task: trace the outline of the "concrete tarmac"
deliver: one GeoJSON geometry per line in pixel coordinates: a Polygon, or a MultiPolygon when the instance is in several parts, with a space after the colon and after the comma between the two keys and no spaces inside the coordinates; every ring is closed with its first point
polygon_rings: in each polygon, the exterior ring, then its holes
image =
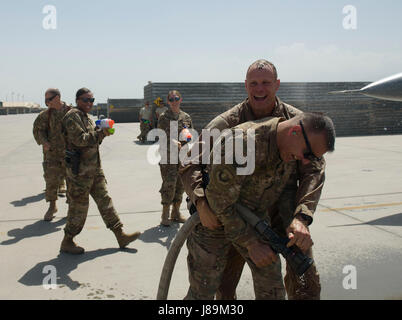
{"type": "MultiPolygon", "coordinates": [[[[139,133],[139,123],[116,124],[116,134],[106,138],[101,146],[101,157],[109,191],[126,231],[143,231],[140,238],[124,250],[119,250],[113,233],[106,228],[92,199],[84,229],[75,241],[86,249],[86,254],[75,256],[59,253],[67,209],[64,197],[57,201],[58,211],[54,220],[50,223],[42,220],[48,206],[44,199],[44,185],[41,148],[35,142],[32,135],[32,124],[37,114],[0,116],[0,299],[155,299],[162,267],[168,249],[180,226],[163,227],[159,226],[161,211],[159,188],[161,184],[159,167],[147,161],[147,153],[153,146],[137,144],[136,137],[139,133]],[[57,274],[55,286],[51,288],[51,278],[57,274]]],[[[326,182],[311,230],[316,263],[321,276],[322,288],[322,299],[402,299],[402,135],[389,136],[357,137],[337,138],[335,153],[327,155],[326,182]]],[[[186,263],[186,249],[184,245],[176,265],[169,293],[169,299],[183,299],[188,287],[188,275],[186,263]]],[[[238,288],[238,299],[254,299],[251,273],[246,266],[238,288]]],[[[182,212],[187,213],[183,202],[182,212]]]]}

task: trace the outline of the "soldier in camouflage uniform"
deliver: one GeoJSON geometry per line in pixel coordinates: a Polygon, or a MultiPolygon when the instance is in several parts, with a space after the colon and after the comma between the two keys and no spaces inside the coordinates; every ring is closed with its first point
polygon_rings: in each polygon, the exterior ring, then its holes
{"type": "Polygon", "coordinates": [[[137,140],[138,138],[142,144],[143,143],[147,141],[147,136],[148,132],[152,129],[152,110],[149,105],[149,102],[146,102],[144,107],[141,108],[139,112],[140,130],[140,135],[137,136],[137,140]]]}
{"type": "Polygon", "coordinates": [[[110,134],[108,129],[97,129],[93,121],[88,115],[93,105],[94,100],[92,92],[86,88],[78,90],[76,96],[77,108],[74,108],[67,113],[63,120],[63,126],[66,142],[66,148],[70,155],[70,165],[67,165],[67,177],[68,185],[69,205],[65,230],[65,235],[61,245],[60,251],[75,254],[80,254],[84,252],[83,248],[76,245],[73,240],[76,235],[80,233],[84,225],[87,215],[89,203],[89,194],[95,200],[101,215],[107,227],[113,231],[119,244],[120,248],[124,248],[131,242],[139,238],[140,232],[136,232],[132,234],[125,234],[122,229],[122,224],[113,205],[112,200],[108,194],[106,184],[106,180],[101,165],[99,150],[99,146],[103,139],[110,134]],[[78,157],[79,161],[79,166],[75,168],[73,159],[78,157]]]}
{"type": "Polygon", "coordinates": [[[160,191],[162,200],[161,203],[163,206],[161,224],[167,226],[171,225],[171,220],[181,223],[185,222],[187,220],[182,217],[179,210],[182,200],[184,189],[178,172],[179,168],[179,163],[170,163],[170,145],[172,140],[174,146],[179,149],[188,141],[179,141],[174,139],[174,137],[178,137],[184,128],[193,128],[191,119],[189,115],[181,110],[180,109],[180,105],[182,98],[179,92],[175,90],[169,92],[168,97],[168,103],[170,108],[160,116],[158,123],[158,128],[165,131],[167,138],[167,148],[166,157],[167,163],[159,163],[162,180],[162,185],[160,191]],[[171,132],[171,122],[177,122],[177,132],[171,132]],[[171,215],[169,220],[170,205],[172,208],[171,215]]]}
{"type": "MultiPolygon", "coordinates": [[[[261,119],[268,116],[282,117],[289,119],[301,113],[301,111],[292,106],[281,101],[276,95],[280,85],[275,66],[266,60],[258,60],[251,64],[247,71],[245,86],[249,97],[239,104],[215,118],[205,128],[211,130],[216,128],[222,130],[233,127],[247,121],[261,119]]],[[[287,209],[282,211],[282,216],[276,214],[273,224],[289,226],[297,230],[303,229],[299,220],[295,216],[301,217],[309,226],[312,222],[314,213],[320,197],[325,178],[325,159],[318,161],[313,161],[307,164],[298,161],[296,173],[290,178],[281,201],[272,208],[270,212],[279,211],[279,205],[287,209]]],[[[196,164],[189,164],[180,170],[182,179],[186,192],[196,206],[199,213],[205,239],[200,241],[206,241],[214,235],[214,230],[220,227],[219,222],[207,203],[202,181],[202,165],[196,164]]],[[[318,273],[315,264],[301,278],[286,265],[285,285],[289,299],[320,299],[321,286],[318,273]]],[[[231,248],[228,254],[227,266],[223,276],[221,285],[217,293],[217,299],[236,299],[235,289],[240,279],[244,264],[244,260],[235,249],[231,248]]],[[[307,252],[310,257],[314,256],[310,247],[307,252]]],[[[281,229],[281,235],[286,235],[285,228],[281,229]]]]}
{"type": "MultiPolygon", "coordinates": [[[[190,285],[186,299],[213,299],[221,281],[231,245],[237,250],[250,267],[252,274],[256,299],[285,299],[285,291],[282,280],[280,259],[269,246],[241,217],[235,210],[235,204],[239,203],[247,207],[261,219],[265,219],[277,232],[282,228],[286,228],[288,224],[281,226],[272,223],[275,217],[270,210],[279,203],[279,217],[283,209],[280,204],[287,185],[297,168],[296,159],[307,165],[310,161],[318,160],[328,151],[334,151],[335,131],[332,120],[320,114],[305,113],[288,120],[270,117],[257,121],[250,121],[235,127],[243,131],[243,145],[247,148],[247,131],[251,128],[255,133],[255,169],[251,175],[239,175],[236,170],[242,165],[236,164],[225,164],[225,145],[222,140],[221,153],[210,157],[219,156],[222,164],[209,164],[208,169],[210,181],[205,192],[209,206],[223,226],[211,232],[207,231],[208,239],[203,234],[205,229],[202,225],[198,225],[187,241],[190,285]]],[[[302,246],[307,248],[312,246],[312,241],[308,234],[304,236],[302,246]]],[[[294,244],[294,235],[287,229],[291,239],[289,246],[294,244]]]]}
{"type": "Polygon", "coordinates": [[[35,120],[33,126],[33,134],[35,139],[38,144],[43,146],[44,161],[43,162],[44,176],[46,184],[45,199],[49,203],[49,207],[44,217],[44,221],[51,221],[57,211],[56,201],[58,197],[58,193],[66,193],[64,182],[66,175],[66,169],[64,163],[65,146],[64,139],[62,132],[62,119],[67,112],[72,108],[60,100],[61,97],[59,89],[51,88],[45,92],[45,102],[48,107],[48,109],[40,113],[35,120]]]}

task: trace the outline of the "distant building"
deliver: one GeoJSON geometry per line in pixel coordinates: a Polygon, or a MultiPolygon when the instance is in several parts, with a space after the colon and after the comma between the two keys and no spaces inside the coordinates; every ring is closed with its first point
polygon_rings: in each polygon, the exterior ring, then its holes
{"type": "Polygon", "coordinates": [[[0,103],[0,115],[16,114],[33,113],[38,113],[43,110],[45,108],[41,108],[39,104],[32,102],[4,102],[4,101],[0,103]]]}
{"type": "Polygon", "coordinates": [[[144,99],[108,99],[106,111],[110,111],[108,113],[106,112],[105,116],[109,115],[109,118],[113,119],[116,123],[121,122],[139,122],[138,116],[139,118],[139,111],[144,105],[144,99]]]}
{"type": "Polygon", "coordinates": [[[94,106],[90,113],[98,118],[99,118],[100,115],[104,115],[106,117],[108,113],[108,110],[107,103],[99,103],[95,105],[94,106]]]}

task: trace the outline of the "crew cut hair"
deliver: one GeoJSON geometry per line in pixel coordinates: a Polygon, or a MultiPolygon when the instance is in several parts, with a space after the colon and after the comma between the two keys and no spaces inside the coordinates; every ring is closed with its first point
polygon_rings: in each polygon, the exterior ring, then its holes
{"type": "Polygon", "coordinates": [[[323,113],[317,112],[305,112],[296,117],[297,119],[302,121],[303,125],[306,127],[306,131],[316,134],[320,134],[325,133],[327,140],[327,151],[332,153],[335,149],[335,142],[336,136],[335,127],[331,118],[323,113]]]}
{"type": "Polygon", "coordinates": [[[259,59],[251,64],[248,69],[247,72],[246,76],[247,76],[250,70],[255,67],[256,68],[260,70],[268,68],[272,69],[274,76],[275,80],[279,79],[278,78],[277,70],[274,64],[271,62],[267,60],[263,59],[259,59]]]}

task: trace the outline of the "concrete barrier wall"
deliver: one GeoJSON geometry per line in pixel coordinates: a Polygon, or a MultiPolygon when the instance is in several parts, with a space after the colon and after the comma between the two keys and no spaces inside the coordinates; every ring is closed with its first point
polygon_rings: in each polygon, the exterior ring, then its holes
{"type": "Polygon", "coordinates": [[[152,102],[158,97],[161,97],[166,104],[167,95],[170,90],[177,90],[183,95],[183,102],[200,102],[204,103],[209,102],[233,102],[241,100],[246,96],[246,94],[243,83],[151,83],[144,87],[144,100],[152,102]]]}
{"type": "MultiPolygon", "coordinates": [[[[332,118],[336,127],[338,136],[350,136],[396,134],[402,134],[402,103],[382,100],[367,97],[358,93],[332,95],[327,93],[333,91],[362,88],[370,82],[337,82],[297,83],[289,82],[281,84],[278,95],[284,102],[291,104],[304,111],[312,111],[323,112],[332,118]]],[[[144,87],[144,101],[152,101],[161,96],[165,102],[168,91],[176,89],[183,95],[182,109],[191,115],[195,128],[200,130],[217,115],[243,100],[247,95],[243,83],[151,83],[144,87]]]]}
{"type": "Polygon", "coordinates": [[[108,102],[109,106],[113,104],[113,109],[110,109],[109,117],[116,122],[138,122],[139,111],[144,105],[144,99],[109,99],[108,102]]]}
{"type": "Polygon", "coordinates": [[[98,116],[102,115],[106,117],[108,112],[107,109],[107,103],[99,103],[93,107],[91,111],[91,114],[97,117],[100,117],[98,116]]]}

